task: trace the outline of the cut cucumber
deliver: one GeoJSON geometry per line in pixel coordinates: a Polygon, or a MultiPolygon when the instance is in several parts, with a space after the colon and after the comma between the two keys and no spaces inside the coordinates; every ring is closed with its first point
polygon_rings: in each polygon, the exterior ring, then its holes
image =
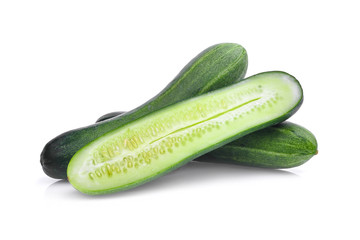
{"type": "Polygon", "coordinates": [[[80,191],[89,194],[101,194],[124,190],[143,184],[185,164],[193,159],[249,133],[283,121],[293,114],[300,107],[303,98],[301,86],[293,76],[283,72],[266,72],[248,78],[239,83],[196,97],[175,104],[149,114],[142,118],[135,120],[100,137],[79,150],[70,161],[67,171],[68,179],[73,186],[80,191]]]}

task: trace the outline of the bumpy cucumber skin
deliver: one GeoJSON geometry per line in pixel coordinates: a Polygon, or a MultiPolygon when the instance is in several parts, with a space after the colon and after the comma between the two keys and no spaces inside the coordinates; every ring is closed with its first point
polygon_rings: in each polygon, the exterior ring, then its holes
{"type": "MultiPolygon", "coordinates": [[[[294,106],[294,107],[282,115],[267,122],[251,127],[244,131],[235,134],[231,137],[213,145],[209,145],[207,148],[188,156],[177,163],[171,166],[144,178],[128,184],[111,188],[93,191],[85,189],[81,186],[75,185],[70,177],[69,178],[70,183],[78,190],[83,193],[91,195],[107,194],[127,190],[144,184],[162,176],[174,170],[203,155],[221,147],[251,133],[280,123],[284,121],[294,114],[299,109],[303,102],[303,91],[301,86],[297,79],[291,75],[287,73],[279,71],[275,71],[271,72],[260,73],[243,80],[256,77],[259,75],[263,74],[286,75],[293,79],[293,80],[298,86],[300,90],[300,97],[298,101],[294,106]]],[[[76,155],[80,153],[84,149],[80,149],[73,158],[76,158],[76,155]]],[[[66,170],[71,173],[71,166],[66,170]]]]}
{"type": "Polygon", "coordinates": [[[238,79],[242,79],[246,73],[248,63],[247,52],[241,45],[232,43],[225,43],[212,46],[206,49],[189,62],[171,82],[156,96],[137,108],[120,116],[98,123],[66,132],[56,137],[46,144],[40,156],[40,162],[45,173],[50,177],[58,179],[67,179],[67,167],[70,160],[75,153],[90,142],[108,132],[124,125],[132,121],[140,118],[152,112],[181,101],[234,83],[238,79]]]}
{"type": "Polygon", "coordinates": [[[310,131],[299,125],[289,122],[285,122],[254,132],[230,143],[220,148],[214,150],[206,155],[195,160],[205,162],[228,163],[256,167],[279,169],[280,168],[290,168],[302,165],[315,155],[317,154],[317,142],[315,137],[310,131]]]}
{"type": "MultiPolygon", "coordinates": [[[[252,133],[247,135],[224,146],[214,150],[198,158],[193,161],[224,163],[237,164],[247,166],[276,169],[297,167],[303,164],[315,155],[317,154],[317,141],[314,135],[307,129],[299,125],[287,121],[252,133]]],[[[123,112],[111,112],[99,118],[97,121],[102,121],[107,119],[125,113],[123,112]]]]}

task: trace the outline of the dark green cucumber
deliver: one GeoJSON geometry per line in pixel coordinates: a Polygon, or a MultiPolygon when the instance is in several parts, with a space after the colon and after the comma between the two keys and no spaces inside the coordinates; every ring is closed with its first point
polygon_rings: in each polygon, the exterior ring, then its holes
{"type": "Polygon", "coordinates": [[[245,49],[241,45],[230,43],[225,43],[212,46],[202,52],[187,64],[169,85],[157,95],[146,103],[131,111],[123,115],[95,124],[66,132],[56,137],[46,144],[41,154],[40,161],[43,169],[46,174],[53,178],[66,179],[66,170],[71,157],[80,149],[90,142],[108,132],[146,115],[152,112],[181,101],[233,83],[238,79],[244,77],[247,67],[247,54],[245,49]]]}
{"type": "MultiPolygon", "coordinates": [[[[228,163],[250,166],[268,168],[289,168],[301,165],[317,154],[317,142],[315,136],[307,129],[299,125],[289,122],[285,122],[257,131],[247,135],[224,146],[214,150],[205,155],[195,159],[195,161],[209,162],[228,163]]],[[[124,113],[125,112],[111,112],[99,118],[97,121],[102,121],[124,113]]]]}
{"type": "Polygon", "coordinates": [[[111,131],[98,138],[79,150],[72,158],[68,166],[67,173],[69,181],[77,190],[89,194],[102,194],[129,189],[145,183],[179,167],[196,158],[250,133],[281,122],[285,120],[297,111],[301,104],[303,99],[302,89],[298,81],[292,76],[283,72],[266,72],[248,78],[238,83],[195,97],[191,98],[156,111],[111,131]]]}
{"type": "Polygon", "coordinates": [[[301,165],[317,154],[317,142],[315,136],[308,130],[296,124],[289,122],[284,122],[279,124],[260,130],[245,136],[211,152],[202,157],[196,159],[197,161],[226,163],[230,163],[256,167],[271,168],[289,168],[301,165]]]}

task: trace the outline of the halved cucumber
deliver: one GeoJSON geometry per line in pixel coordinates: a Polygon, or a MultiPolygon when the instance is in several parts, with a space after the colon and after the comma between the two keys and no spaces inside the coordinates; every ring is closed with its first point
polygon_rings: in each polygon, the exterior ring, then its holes
{"type": "Polygon", "coordinates": [[[251,77],[239,83],[196,97],[175,104],[149,114],[139,119],[135,120],[100,137],[79,150],[70,161],[67,171],[68,179],[73,186],[80,191],[89,194],[100,194],[129,189],[149,181],[185,164],[193,159],[249,133],[280,122],[288,118],[300,107],[303,98],[301,86],[293,76],[283,72],[266,72],[251,77]]]}

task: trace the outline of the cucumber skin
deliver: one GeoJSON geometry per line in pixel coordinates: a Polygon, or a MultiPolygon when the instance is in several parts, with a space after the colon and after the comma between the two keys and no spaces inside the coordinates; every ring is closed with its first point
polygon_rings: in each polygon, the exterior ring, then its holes
{"type": "MultiPolygon", "coordinates": [[[[176,164],[162,170],[162,171],[154,173],[153,175],[129,184],[118,187],[113,188],[94,191],[89,191],[81,189],[73,184],[69,177],[69,182],[78,190],[86,194],[93,195],[107,194],[127,190],[144,184],[160,177],[170,172],[171,172],[193,160],[203,155],[221,147],[240,138],[249,134],[266,128],[280,123],[284,121],[293,115],[301,106],[303,102],[303,91],[301,86],[297,79],[291,75],[287,73],[279,71],[273,71],[271,72],[266,72],[257,74],[250,77],[244,80],[255,77],[262,74],[285,74],[293,78],[299,87],[301,92],[301,97],[294,107],[287,112],[282,115],[267,122],[249,128],[245,131],[236,134],[229,138],[209,146],[205,149],[188,156],[184,159],[176,164]]],[[[69,167],[67,171],[71,171],[71,167],[69,167]]],[[[81,149],[78,153],[80,153],[81,149]]]]}
{"type": "Polygon", "coordinates": [[[85,127],[72,130],[64,133],[56,137],[46,144],[40,156],[40,162],[45,173],[50,177],[58,179],[67,179],[67,167],[73,155],[80,149],[92,141],[108,132],[124,125],[136,119],[138,119],[152,112],[181,101],[231,84],[245,76],[248,64],[247,51],[240,45],[232,43],[224,43],[212,46],[204,50],[188,63],[172,81],[156,96],[137,108],[120,116],[98,123],[85,127]]]}
{"type": "MultiPolygon", "coordinates": [[[[317,154],[317,141],[315,137],[310,131],[303,127],[294,123],[288,122],[285,122],[254,132],[245,136],[226,145],[212,151],[198,158],[194,159],[196,161],[204,162],[227,163],[255,167],[279,169],[296,167],[302,165],[315,155],[317,154]]],[[[125,112],[111,112],[99,118],[97,121],[102,121],[123,113],[125,112]]]]}
{"type": "Polygon", "coordinates": [[[195,160],[205,162],[228,163],[255,167],[279,169],[280,168],[290,168],[302,165],[315,155],[317,154],[317,142],[315,136],[308,130],[296,124],[289,122],[284,122],[258,131],[245,136],[211,152],[195,160]]]}

